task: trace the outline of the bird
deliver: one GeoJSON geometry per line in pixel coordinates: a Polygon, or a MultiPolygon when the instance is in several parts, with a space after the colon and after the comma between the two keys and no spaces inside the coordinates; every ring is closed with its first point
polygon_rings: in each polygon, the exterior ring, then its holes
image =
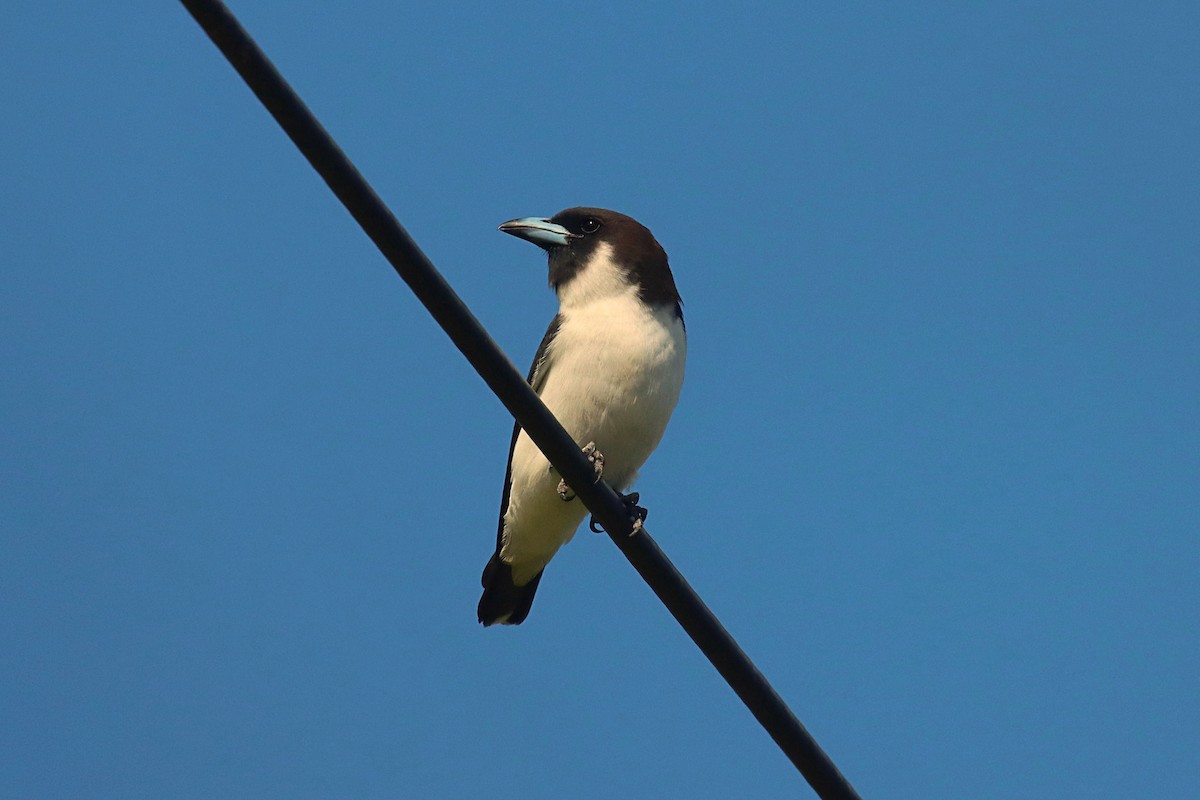
{"type": "MultiPolygon", "coordinates": [[[[573,206],[549,218],[524,217],[502,223],[499,230],[537,245],[547,253],[549,285],[557,295],[559,308],[537,350],[526,380],[614,490],[622,494],[662,438],[681,393],[686,361],[686,334],[681,301],[666,253],[649,229],[630,216],[602,208],[573,206]]],[[[514,426],[501,501],[495,552],[484,569],[477,617],[484,626],[521,624],[527,617],[545,567],[562,545],[571,539],[587,512],[518,423],[514,426]]],[[[632,492],[624,498],[635,514],[635,531],[645,513],[632,492]]]]}

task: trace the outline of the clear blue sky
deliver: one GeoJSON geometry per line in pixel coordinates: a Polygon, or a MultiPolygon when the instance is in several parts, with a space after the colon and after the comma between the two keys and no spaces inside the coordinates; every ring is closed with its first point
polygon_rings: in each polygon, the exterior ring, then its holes
{"type": "MultiPolygon", "coordinates": [[[[689,321],[690,365],[680,409],[640,483],[651,531],[866,798],[1186,797],[1200,777],[1200,6],[1191,3],[827,4],[463,4],[236,2],[235,11],[522,370],[555,308],[538,251],[494,230],[502,220],[584,204],[609,206],[644,220],[669,251],[689,321]]],[[[607,540],[584,532],[554,561],[524,627],[482,630],[474,620],[480,570],[491,551],[511,422],[506,414],[188,16],[173,2],[41,4],[9,2],[0,34],[0,608],[0,796],[18,798],[544,798],[810,796],[806,786],[607,540]]]]}

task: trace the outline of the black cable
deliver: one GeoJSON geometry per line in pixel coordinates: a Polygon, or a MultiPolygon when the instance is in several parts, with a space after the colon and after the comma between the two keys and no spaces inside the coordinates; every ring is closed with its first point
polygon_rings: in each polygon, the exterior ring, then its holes
{"type": "Polygon", "coordinates": [[[631,537],[632,520],[623,502],[605,482],[594,482],[593,466],[496,344],[224,4],[216,0],[180,0],[444,330],[602,526],[625,556],[822,799],[858,800],[857,793],[645,530],[631,537]]]}

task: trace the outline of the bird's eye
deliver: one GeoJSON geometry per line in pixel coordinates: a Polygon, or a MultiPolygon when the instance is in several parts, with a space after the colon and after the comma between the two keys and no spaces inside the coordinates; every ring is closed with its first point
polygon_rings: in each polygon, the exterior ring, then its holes
{"type": "Polygon", "coordinates": [[[580,228],[586,234],[594,233],[602,226],[599,220],[593,217],[587,217],[582,222],[580,228]]]}

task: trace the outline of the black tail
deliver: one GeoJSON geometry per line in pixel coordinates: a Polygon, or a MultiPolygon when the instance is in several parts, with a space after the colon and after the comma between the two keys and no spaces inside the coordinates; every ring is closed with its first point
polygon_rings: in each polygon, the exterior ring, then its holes
{"type": "Polygon", "coordinates": [[[542,574],[541,570],[527,584],[518,586],[513,582],[512,567],[500,558],[498,552],[491,557],[483,572],[482,581],[484,591],[478,606],[478,619],[485,627],[496,623],[516,625],[522,623],[528,615],[542,574]]]}

